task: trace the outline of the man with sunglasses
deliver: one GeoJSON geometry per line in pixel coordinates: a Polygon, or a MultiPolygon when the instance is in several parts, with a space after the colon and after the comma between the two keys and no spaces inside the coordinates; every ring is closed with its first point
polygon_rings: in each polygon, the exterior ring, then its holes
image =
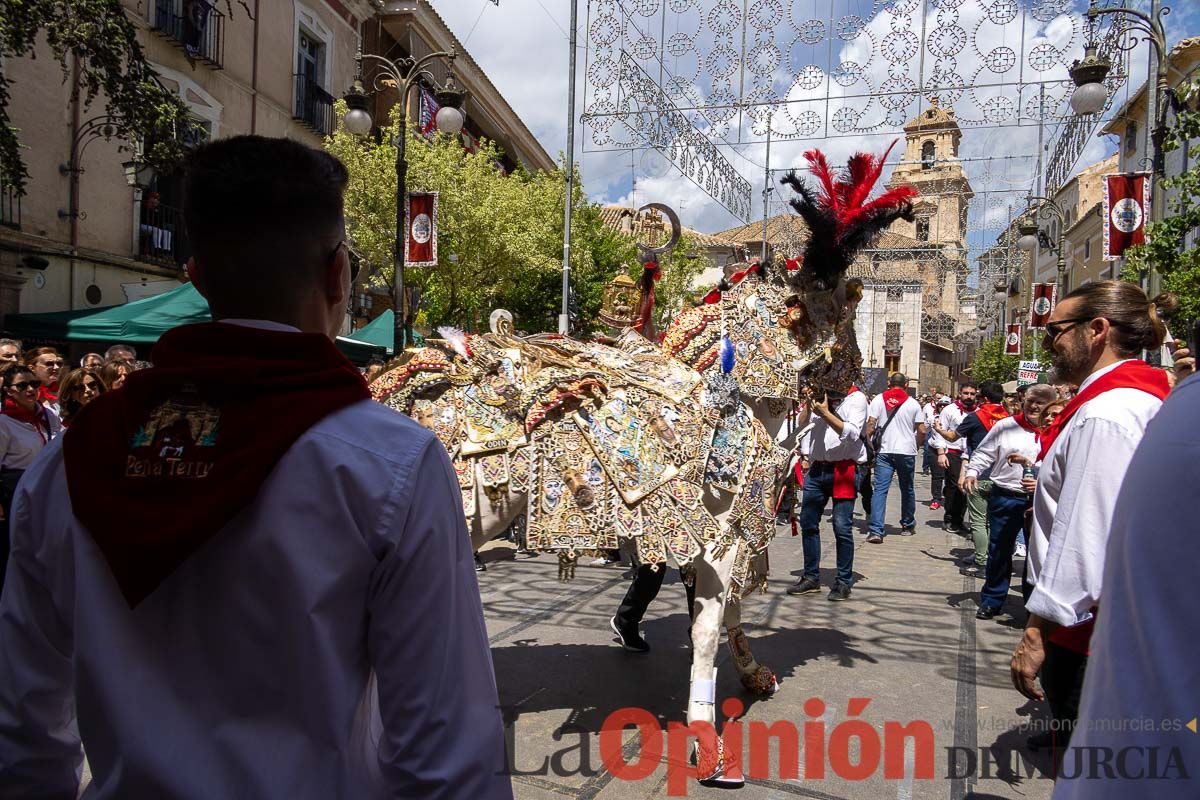
{"type": "Polygon", "coordinates": [[[154,367],[130,373],[123,386],[90,402],[25,474],[13,505],[13,551],[0,608],[0,797],[76,797],[84,745],[93,776],[89,796],[105,798],[184,797],[312,800],[391,797],[512,799],[496,685],[458,484],[444,447],[418,423],[371,400],[361,373],[333,346],[352,289],[342,202],[349,175],[338,159],[292,140],[241,136],[213,141],[191,151],[184,180],[184,217],[194,255],[187,272],[217,321],[169,330],[153,349],[154,367]]]}
{"type": "Polygon", "coordinates": [[[1033,700],[1047,699],[1056,724],[1048,735],[1031,739],[1030,746],[1050,746],[1059,754],[1068,743],[1077,717],[1093,627],[1100,604],[1105,557],[1117,496],[1135,449],[1168,392],[1166,374],[1137,359],[1142,351],[1160,346],[1166,329],[1158,314],[1168,312],[1173,299],[1164,295],[1151,302],[1137,285],[1117,281],[1087,283],[1061,300],[1052,312],[1042,344],[1052,364],[1050,382],[1078,384],[1078,392],[1041,435],[1039,459],[1041,463],[1033,505],[1033,522],[1028,544],[1027,569],[1032,591],[1027,601],[1028,623],[1011,660],[1011,677],[1016,690],[1033,700]]]}

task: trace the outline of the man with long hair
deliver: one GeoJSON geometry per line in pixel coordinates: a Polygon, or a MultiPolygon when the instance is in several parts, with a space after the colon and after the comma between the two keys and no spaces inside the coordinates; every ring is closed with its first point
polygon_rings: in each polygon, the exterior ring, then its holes
{"type": "Polygon", "coordinates": [[[1168,391],[1166,375],[1137,358],[1143,350],[1158,348],[1166,331],[1158,312],[1168,313],[1172,301],[1164,295],[1151,302],[1138,286],[1122,281],[1091,282],[1071,292],[1057,304],[1047,325],[1043,345],[1052,365],[1050,383],[1078,385],[1078,391],[1040,436],[1040,468],[1033,506],[1033,522],[1028,544],[1028,576],[1033,588],[1026,605],[1030,618],[1010,664],[1013,685],[1029,699],[1047,699],[1056,724],[1048,737],[1033,743],[1061,750],[1069,741],[1077,715],[1096,614],[1101,603],[1105,557],[1117,497],[1134,452],[1168,391]]]}

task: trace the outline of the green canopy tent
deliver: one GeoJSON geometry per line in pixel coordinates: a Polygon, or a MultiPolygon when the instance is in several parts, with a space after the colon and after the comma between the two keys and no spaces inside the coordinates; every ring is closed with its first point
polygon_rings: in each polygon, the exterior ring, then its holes
{"type": "MultiPolygon", "coordinates": [[[[354,331],[347,336],[338,338],[341,340],[349,339],[356,342],[372,345],[384,349],[389,356],[393,353],[394,339],[394,312],[389,308],[366,325],[354,331]]],[[[421,347],[424,343],[424,337],[417,332],[413,332],[413,344],[421,347]]]]}
{"type": "MultiPolygon", "coordinates": [[[[5,316],[4,332],[19,338],[83,342],[153,344],[168,330],[181,325],[211,321],[211,313],[207,302],[190,282],[167,292],[125,304],[99,309],[12,315],[5,316]]],[[[373,356],[384,354],[390,344],[390,324],[388,345],[356,338],[338,337],[336,345],[352,361],[363,364],[373,356]]]]}

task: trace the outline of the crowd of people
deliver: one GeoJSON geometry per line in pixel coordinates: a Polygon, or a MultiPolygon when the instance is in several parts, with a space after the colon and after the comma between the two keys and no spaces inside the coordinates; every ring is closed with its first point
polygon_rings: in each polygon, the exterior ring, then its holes
{"type": "MultiPolygon", "coordinates": [[[[1065,296],[1054,309],[1041,344],[1051,363],[1049,381],[1006,393],[999,383],[962,381],[953,400],[936,388],[915,400],[905,375],[894,373],[886,391],[869,400],[853,387],[846,396],[807,397],[801,423],[811,421],[800,443],[804,473],[799,524],[803,535],[804,573],[788,590],[790,595],[820,591],[820,518],[830,499],[838,569],[829,600],[848,600],[854,580],[853,508],[861,496],[868,521],[865,543],[882,544],[889,486],[897,476],[901,493],[899,535],[914,535],[916,453],[924,451],[923,471],[931,476],[930,510],[942,512],[942,530],[965,537],[972,548],[959,568],[962,575],[980,580],[976,618],[987,622],[1006,612],[1028,619],[1010,668],[1014,688],[1030,699],[1047,701],[1053,720],[1047,729],[1028,738],[1031,749],[1049,748],[1060,761],[1066,752],[1081,714],[1133,714],[1148,690],[1121,678],[1118,663],[1132,660],[1148,676],[1176,684],[1184,683],[1146,653],[1150,644],[1129,620],[1137,614],[1124,604],[1112,624],[1102,678],[1087,682],[1094,627],[1107,621],[1106,573],[1118,573],[1124,592],[1151,591],[1152,572],[1133,565],[1138,555],[1112,560],[1117,534],[1128,549],[1137,517],[1119,505],[1141,507],[1146,517],[1164,514],[1144,499],[1163,492],[1137,492],[1146,480],[1126,480],[1136,450],[1173,387],[1189,387],[1194,421],[1197,397],[1194,359],[1183,338],[1170,338],[1163,318],[1176,306],[1169,294],[1150,300],[1136,284],[1108,281],[1088,283],[1065,296]],[[1024,558],[1020,609],[1009,597],[1015,558],[1024,558]],[[1171,368],[1153,367],[1140,358],[1144,352],[1159,352],[1164,342],[1173,355],[1171,368]]],[[[1195,464],[1200,454],[1173,446],[1165,423],[1159,429],[1164,461],[1195,464]]],[[[1091,727],[1085,739],[1111,747],[1115,739],[1091,727]]],[[[1195,549],[1190,542],[1180,546],[1194,562],[1195,549]]],[[[1098,796],[1079,787],[1070,797],[1098,796]]],[[[1172,593],[1155,585],[1164,605],[1172,593]]]]}
{"type": "Polygon", "coordinates": [[[17,483],[39,452],[64,429],[68,427],[79,410],[106,391],[120,387],[128,374],[148,365],[137,360],[136,351],[128,345],[112,345],[104,354],[88,353],[81,359],[78,368],[68,369],[64,356],[56,348],[43,346],[25,350],[21,341],[9,338],[0,339],[0,390],[3,394],[0,416],[0,590],[3,586],[9,548],[8,520],[17,483]]]}

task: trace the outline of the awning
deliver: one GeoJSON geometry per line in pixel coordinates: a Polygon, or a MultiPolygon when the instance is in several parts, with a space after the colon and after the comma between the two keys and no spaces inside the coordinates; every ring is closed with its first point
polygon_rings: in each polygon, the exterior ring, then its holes
{"type": "MultiPolygon", "coordinates": [[[[182,325],[211,321],[211,313],[207,302],[189,282],[165,293],[121,305],[98,309],[7,315],[4,324],[5,332],[19,338],[108,343],[153,344],[169,329],[182,325]]],[[[392,311],[387,311],[385,320],[382,316],[350,337],[337,337],[336,345],[349,359],[363,365],[373,356],[382,356],[389,352],[392,339],[392,311]]]]}
{"type": "Polygon", "coordinates": [[[34,314],[6,315],[4,327],[6,331],[19,337],[98,342],[141,344],[152,344],[168,329],[181,325],[212,320],[207,302],[190,283],[164,293],[121,305],[106,308],[34,314]]]}
{"type": "MultiPolygon", "coordinates": [[[[346,336],[338,337],[340,341],[348,339],[358,343],[370,345],[380,348],[389,355],[393,353],[394,335],[394,314],[392,310],[388,309],[366,325],[352,332],[346,336]]],[[[424,344],[424,338],[421,334],[414,331],[413,336],[414,344],[419,346],[424,344]]]]}

